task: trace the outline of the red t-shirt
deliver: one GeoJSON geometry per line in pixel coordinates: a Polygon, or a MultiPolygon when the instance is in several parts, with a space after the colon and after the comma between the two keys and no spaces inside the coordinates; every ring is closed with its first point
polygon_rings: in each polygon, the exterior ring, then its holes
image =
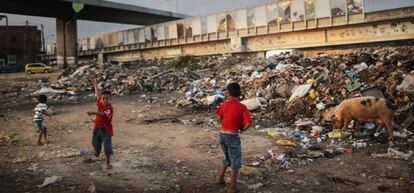
{"type": "Polygon", "coordinates": [[[104,112],[105,114],[105,116],[96,116],[95,123],[95,128],[98,127],[104,127],[109,135],[113,136],[112,118],[113,116],[113,108],[111,104],[105,106],[102,104],[100,99],[97,99],[96,102],[97,108],[98,106],[98,111],[99,113],[104,112]]]}
{"type": "Polygon", "coordinates": [[[227,132],[237,132],[242,129],[246,125],[251,123],[252,121],[251,116],[246,106],[240,103],[237,99],[232,98],[228,100],[227,100],[221,104],[219,108],[217,109],[216,113],[221,121],[222,121],[221,126],[222,131],[227,132]]]}

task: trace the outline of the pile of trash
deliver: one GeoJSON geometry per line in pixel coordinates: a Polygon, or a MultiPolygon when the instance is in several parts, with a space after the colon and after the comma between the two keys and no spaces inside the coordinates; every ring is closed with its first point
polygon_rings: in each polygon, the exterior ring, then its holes
{"type": "Polygon", "coordinates": [[[26,101],[31,97],[31,93],[35,92],[37,88],[38,83],[36,82],[32,82],[25,80],[23,81],[14,81],[10,83],[9,82],[0,84],[0,103],[5,104],[10,104],[17,103],[22,101],[26,101]]]}
{"type": "Polygon", "coordinates": [[[238,82],[243,90],[242,103],[246,104],[250,110],[258,114],[260,118],[275,120],[279,122],[291,121],[301,118],[314,118],[320,121],[323,117],[324,110],[336,105],[345,99],[360,96],[373,96],[386,98],[400,109],[407,109],[411,101],[410,97],[414,87],[414,78],[412,68],[414,64],[414,48],[408,47],[398,48],[375,48],[359,49],[350,54],[331,56],[322,55],[314,58],[307,58],[300,54],[274,56],[268,59],[249,58],[245,60],[237,60],[231,65],[214,65],[208,73],[202,73],[202,78],[192,81],[185,91],[183,96],[176,100],[177,107],[217,106],[224,97],[223,90],[228,83],[234,81],[238,82]]]}
{"type": "Polygon", "coordinates": [[[52,94],[51,99],[66,99],[65,96],[76,97],[92,97],[92,79],[97,79],[100,88],[109,90],[116,95],[125,95],[142,94],[148,92],[170,92],[170,102],[178,107],[191,109],[198,108],[203,109],[216,107],[225,97],[225,86],[229,83],[235,81],[241,85],[243,95],[241,99],[255,115],[255,119],[272,120],[278,122],[292,121],[301,118],[312,118],[316,121],[321,121],[325,110],[339,103],[345,99],[363,95],[368,95],[386,98],[403,111],[408,111],[414,89],[414,47],[387,47],[385,48],[371,48],[357,49],[353,53],[333,56],[323,55],[315,57],[306,57],[299,53],[295,53],[291,55],[279,55],[268,58],[216,57],[217,56],[203,57],[181,56],[171,60],[163,59],[141,60],[123,63],[87,64],[81,64],[70,67],[61,73],[57,81],[51,84],[28,88],[24,87],[17,87],[19,92],[30,90],[30,96],[35,96],[39,94],[52,94]]]}
{"type": "MultiPolygon", "coordinates": [[[[246,162],[248,166],[259,169],[266,169],[267,172],[278,174],[282,171],[290,172],[297,168],[305,166],[317,159],[332,159],[343,154],[350,154],[372,146],[376,143],[387,143],[387,129],[383,128],[375,134],[375,125],[372,123],[365,123],[359,131],[344,131],[333,129],[329,126],[316,123],[309,119],[299,119],[293,125],[279,124],[274,127],[256,130],[265,134],[274,141],[274,145],[278,148],[270,149],[266,152],[247,158],[246,162]]],[[[385,153],[372,153],[371,156],[377,159],[397,159],[409,161],[414,163],[414,137],[413,132],[403,128],[401,131],[394,131],[394,135],[395,141],[398,145],[394,147],[386,149],[385,153]]],[[[379,148],[380,152],[384,151],[383,146],[379,148]]]]}
{"type": "Polygon", "coordinates": [[[82,91],[92,90],[92,79],[96,78],[100,89],[109,90],[116,95],[127,95],[136,94],[144,92],[149,92],[174,91],[178,90],[190,80],[198,79],[201,77],[189,68],[185,67],[185,65],[189,65],[187,60],[184,65],[175,61],[184,59],[177,58],[174,62],[169,62],[167,65],[162,62],[153,62],[156,60],[140,61],[115,64],[111,63],[99,64],[89,64],[81,66],[77,68],[71,68],[64,71],[61,75],[57,83],[51,86],[55,88],[62,88],[70,86],[77,87],[77,91],[84,92],[82,91]],[[163,66],[158,66],[159,63],[163,64],[167,66],[171,66],[171,70],[163,66]],[[179,67],[183,67],[183,69],[173,69],[175,64],[179,67]]]}
{"type": "Polygon", "coordinates": [[[233,64],[229,65],[214,65],[208,73],[204,73],[202,78],[194,81],[186,88],[185,92],[176,102],[177,107],[192,108],[209,107],[214,108],[224,100],[225,85],[236,80],[243,88],[241,100],[252,113],[256,128],[273,138],[275,145],[287,147],[284,151],[277,151],[271,150],[250,160],[250,165],[254,167],[272,169],[293,168],[305,165],[315,159],[324,158],[331,159],[341,154],[351,153],[357,149],[369,147],[374,143],[387,143],[387,130],[382,128],[376,133],[374,123],[365,123],[359,131],[345,132],[331,128],[333,123],[324,123],[324,115],[326,111],[346,99],[359,96],[373,96],[391,101],[397,108],[395,121],[400,124],[392,135],[398,140],[397,146],[403,149],[392,148],[383,154],[373,154],[374,157],[413,159],[414,142],[414,134],[408,128],[414,121],[411,99],[414,88],[414,49],[409,47],[399,48],[382,48],[360,49],[350,54],[335,56],[320,56],[313,58],[307,58],[299,54],[287,55],[281,55],[266,59],[249,58],[244,60],[229,58],[233,64]],[[284,125],[280,128],[260,129],[260,120],[271,121],[273,126],[284,125]]]}

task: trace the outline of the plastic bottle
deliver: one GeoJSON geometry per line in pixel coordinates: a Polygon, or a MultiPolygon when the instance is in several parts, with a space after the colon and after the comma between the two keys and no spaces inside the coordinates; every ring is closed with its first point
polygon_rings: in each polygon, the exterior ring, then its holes
{"type": "Polygon", "coordinates": [[[388,130],[385,128],[381,128],[378,134],[379,135],[374,135],[377,137],[377,141],[380,143],[384,143],[383,144],[387,143],[388,139],[387,137],[388,135],[388,130]]]}
{"type": "Polygon", "coordinates": [[[367,144],[364,142],[354,142],[353,145],[353,147],[358,148],[363,148],[367,147],[367,144]]]}

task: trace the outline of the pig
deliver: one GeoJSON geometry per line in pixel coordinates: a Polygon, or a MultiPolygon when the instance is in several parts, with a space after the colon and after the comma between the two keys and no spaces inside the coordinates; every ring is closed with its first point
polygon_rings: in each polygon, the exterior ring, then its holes
{"type": "Polygon", "coordinates": [[[392,147],[393,135],[393,127],[392,122],[393,114],[393,108],[390,102],[382,98],[375,97],[369,96],[363,96],[365,97],[360,97],[348,99],[343,101],[337,106],[327,111],[324,117],[325,121],[334,120],[334,128],[345,130],[349,124],[353,120],[358,122],[371,121],[375,121],[378,123],[384,124],[388,131],[388,142],[392,147]]]}

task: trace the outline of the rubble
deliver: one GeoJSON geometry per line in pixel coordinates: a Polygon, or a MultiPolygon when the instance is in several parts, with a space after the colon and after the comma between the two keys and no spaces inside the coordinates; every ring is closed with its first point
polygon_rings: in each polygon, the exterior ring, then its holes
{"type": "Polygon", "coordinates": [[[58,176],[52,176],[50,177],[46,177],[44,180],[43,184],[39,185],[37,185],[37,188],[42,188],[54,183],[55,183],[62,180],[62,177],[58,176]]]}
{"type": "Polygon", "coordinates": [[[253,98],[255,99],[250,99],[242,101],[240,102],[245,105],[246,105],[249,111],[255,110],[259,108],[266,107],[268,105],[265,99],[263,98],[253,98]]]}
{"type": "MultiPolygon", "coordinates": [[[[339,56],[324,56],[313,58],[306,58],[297,54],[286,57],[282,56],[277,56],[267,59],[247,59],[247,61],[238,61],[225,69],[217,65],[212,69],[213,73],[204,73],[201,79],[190,82],[185,96],[176,100],[180,107],[195,107],[206,106],[210,104],[202,102],[204,98],[212,95],[215,90],[224,88],[229,81],[236,81],[240,83],[243,89],[244,99],[250,102],[260,97],[260,103],[269,105],[260,105],[259,118],[274,120],[278,123],[299,118],[311,118],[317,121],[321,120],[323,111],[345,99],[365,94],[365,95],[376,94],[384,97],[403,109],[407,107],[410,102],[405,93],[399,91],[401,87],[402,77],[409,75],[411,64],[406,62],[404,67],[398,65],[398,61],[406,61],[411,59],[409,55],[413,53],[414,48],[407,48],[382,48],[360,49],[353,53],[339,56]],[[215,80],[214,86],[208,82],[211,80],[215,80]]],[[[259,109],[259,103],[250,107],[251,111],[259,109]]]]}
{"type": "Polygon", "coordinates": [[[407,107],[410,102],[412,76],[411,71],[414,49],[410,47],[389,48],[373,48],[357,49],[354,53],[330,56],[324,55],[312,58],[305,57],[301,54],[281,55],[265,59],[233,57],[199,57],[183,56],[170,60],[159,59],[143,60],[122,63],[88,64],[81,64],[70,67],[61,73],[57,82],[50,83],[48,87],[42,87],[37,83],[15,84],[12,89],[1,90],[7,95],[1,98],[8,98],[18,95],[8,91],[15,90],[15,93],[24,93],[21,97],[33,97],[32,93],[48,93],[52,100],[91,98],[90,94],[92,90],[91,79],[97,77],[100,89],[107,89],[116,95],[127,95],[140,94],[148,92],[164,92],[173,93],[171,103],[181,108],[200,109],[217,106],[222,100],[224,95],[222,91],[229,82],[234,81],[239,82],[243,90],[243,100],[260,100],[260,109],[254,104],[250,109],[258,111],[259,117],[280,122],[306,117],[320,120],[322,112],[330,106],[348,98],[364,94],[364,89],[377,88],[384,97],[403,109],[407,107]]]}
{"type": "Polygon", "coordinates": [[[18,157],[10,161],[13,163],[23,163],[29,161],[29,158],[24,156],[22,157],[18,157]]]}
{"type": "Polygon", "coordinates": [[[89,187],[88,188],[88,192],[92,193],[96,193],[97,191],[96,192],[96,187],[94,183],[91,183],[89,187]]]}
{"type": "Polygon", "coordinates": [[[49,94],[52,93],[57,94],[61,94],[66,92],[64,91],[56,90],[50,87],[42,87],[42,88],[34,92],[33,95],[49,94]]]}
{"type": "Polygon", "coordinates": [[[388,148],[387,153],[381,154],[375,154],[377,153],[370,154],[375,158],[384,158],[399,159],[403,159],[407,160],[413,157],[414,153],[413,151],[408,152],[410,153],[405,153],[397,150],[397,149],[392,148],[388,148]]]}
{"type": "Polygon", "coordinates": [[[18,142],[18,139],[17,134],[9,135],[1,133],[0,134],[0,145],[5,145],[14,144],[18,142]]]}
{"type": "Polygon", "coordinates": [[[52,86],[57,87],[63,87],[67,85],[75,84],[79,86],[80,91],[92,90],[91,80],[96,77],[100,88],[110,90],[117,95],[122,95],[137,94],[143,92],[154,92],[180,90],[180,86],[182,86],[189,80],[199,79],[200,76],[191,70],[195,68],[196,64],[191,63],[197,59],[187,56],[185,57],[180,57],[163,66],[156,65],[161,62],[157,60],[143,60],[134,62],[114,64],[109,63],[103,64],[88,64],[80,67],[67,69],[60,76],[60,78],[57,83],[52,86]]]}
{"type": "Polygon", "coordinates": [[[4,134],[0,134],[0,141],[3,143],[10,143],[11,139],[12,138],[8,135],[4,134]]]}
{"type": "Polygon", "coordinates": [[[277,140],[276,143],[277,145],[286,146],[291,146],[295,147],[297,145],[295,143],[289,140],[285,140],[279,139],[281,140],[277,140]]]}
{"type": "Polygon", "coordinates": [[[37,157],[43,160],[50,160],[60,158],[67,158],[79,156],[81,155],[81,150],[78,149],[73,147],[60,147],[56,146],[47,151],[45,151],[39,152],[38,156],[37,157]]]}
{"type": "Polygon", "coordinates": [[[333,131],[328,133],[329,138],[333,139],[338,138],[344,138],[348,135],[347,134],[339,129],[333,129],[333,131]]]}

